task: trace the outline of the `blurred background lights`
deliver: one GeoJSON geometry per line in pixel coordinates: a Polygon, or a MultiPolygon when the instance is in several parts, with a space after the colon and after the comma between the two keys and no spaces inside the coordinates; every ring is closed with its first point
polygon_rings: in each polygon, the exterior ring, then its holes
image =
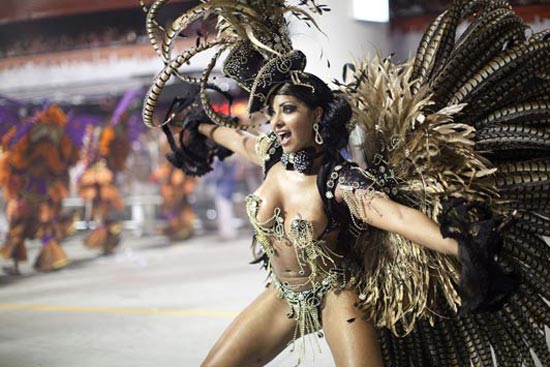
{"type": "Polygon", "coordinates": [[[353,15],[355,19],[364,21],[377,22],[389,22],[389,0],[353,0],[353,15]]]}

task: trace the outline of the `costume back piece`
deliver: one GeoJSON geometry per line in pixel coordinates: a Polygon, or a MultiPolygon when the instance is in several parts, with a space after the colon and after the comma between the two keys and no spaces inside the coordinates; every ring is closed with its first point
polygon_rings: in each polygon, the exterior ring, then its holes
{"type": "MultiPolygon", "coordinates": [[[[537,358],[544,367],[550,365],[550,354],[546,328],[550,326],[550,249],[543,237],[550,234],[550,30],[528,35],[528,28],[505,1],[456,1],[427,28],[415,57],[407,63],[394,64],[390,58],[377,58],[346,67],[346,79],[337,86],[354,108],[350,128],[360,130],[366,166],[362,168],[334,153],[324,163],[317,181],[329,220],[341,225],[351,253],[343,261],[350,276],[330,284],[356,287],[365,318],[377,325],[385,366],[534,366],[537,358]],[[439,223],[443,236],[455,238],[459,244],[459,259],[423,248],[398,235],[367,227],[365,208],[377,194],[422,211],[439,223]],[[347,212],[334,204],[334,188],[339,184],[347,212]],[[456,29],[466,21],[468,26],[461,34],[456,29]]],[[[166,65],[147,94],[143,114],[145,123],[152,126],[155,104],[167,80],[173,75],[200,86],[202,107],[212,123],[244,130],[252,127],[212,110],[206,92],[209,75],[223,52],[228,52],[222,70],[250,94],[249,112],[254,112],[265,103],[274,87],[287,82],[308,86],[304,55],[291,47],[285,14],[291,14],[315,27],[315,22],[306,10],[280,1],[208,1],[184,13],[165,32],[161,42],[155,16],[165,0],[156,0],[147,10],[148,37],[166,65]],[[216,18],[218,33],[212,37],[198,37],[196,47],[172,56],[174,41],[195,19],[216,18]],[[195,55],[209,48],[219,49],[200,78],[190,77],[179,69],[195,55]]],[[[268,259],[270,255],[269,241],[261,236],[289,236],[275,227],[254,223],[255,209],[260,203],[252,196],[246,201],[257,239],[268,259]]],[[[320,327],[306,310],[282,284],[277,287],[289,302],[292,315],[304,319],[302,334],[320,327]]],[[[308,236],[308,223],[297,223],[293,244],[298,249],[306,241],[317,257],[327,255],[322,245],[308,236]]],[[[258,150],[266,163],[281,161],[281,154],[268,134],[258,140],[258,150]]],[[[312,1],[299,1],[313,13],[323,13],[326,9],[312,1]]],[[[192,154],[182,154],[183,168],[192,168],[192,154]]],[[[324,289],[313,287],[313,301],[323,298],[324,289]]],[[[307,257],[299,259],[304,252],[296,252],[300,263],[312,264],[307,257]]],[[[319,269],[317,281],[330,278],[319,269]]]]}

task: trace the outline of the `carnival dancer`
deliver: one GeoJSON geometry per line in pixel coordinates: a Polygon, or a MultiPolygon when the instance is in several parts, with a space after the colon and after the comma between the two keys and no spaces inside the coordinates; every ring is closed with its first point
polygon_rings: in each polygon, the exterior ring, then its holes
{"type": "Polygon", "coordinates": [[[102,160],[90,166],[82,175],[79,181],[79,195],[84,199],[86,206],[90,210],[89,215],[97,223],[97,227],[87,234],[84,240],[85,245],[94,249],[100,249],[103,254],[111,254],[119,244],[122,227],[120,222],[116,216],[116,212],[122,210],[124,206],[124,202],[114,182],[114,174],[107,166],[106,162],[102,160]]]}
{"type": "Polygon", "coordinates": [[[61,201],[68,194],[69,168],[75,164],[79,157],[81,133],[79,129],[72,129],[69,119],[58,106],[52,105],[37,113],[31,120],[12,127],[2,140],[4,152],[0,164],[0,182],[5,196],[8,200],[7,215],[10,227],[1,251],[4,258],[14,260],[13,273],[19,273],[18,263],[28,259],[24,240],[38,238],[42,245],[34,266],[37,270],[48,271],[60,269],[68,264],[69,260],[60,246],[59,241],[65,236],[72,222],[72,216],[63,216],[61,212],[61,201]]]}
{"type": "MultiPolygon", "coordinates": [[[[286,15],[290,13],[315,26],[311,16],[304,9],[277,1],[207,1],[181,15],[166,32],[161,48],[154,16],[165,0],[158,0],[149,9],[147,27],[153,45],[166,64],[147,95],[143,113],[145,123],[152,126],[154,106],[166,81],[175,74],[201,85],[202,104],[210,121],[185,125],[187,131],[204,135],[176,149],[171,161],[191,174],[206,171],[205,162],[219,151],[213,141],[264,167],[265,180],[255,192],[247,197],[247,209],[255,235],[257,260],[263,261],[271,276],[265,290],[233,321],[204,360],[203,366],[264,366],[289,344],[306,335],[325,336],[337,366],[513,366],[534,365],[536,359],[550,366],[550,351],[546,329],[550,324],[548,297],[550,250],[542,236],[549,236],[550,105],[548,100],[550,40],[548,30],[526,37],[526,26],[505,1],[455,1],[427,30],[413,61],[394,65],[390,58],[365,61],[347,68],[349,77],[334,91],[315,75],[305,72],[306,56],[291,46],[286,15]],[[252,128],[212,110],[205,89],[217,59],[228,49],[223,72],[250,93],[249,112],[266,111],[272,132],[257,137],[243,131],[252,128]],[[173,40],[193,21],[216,15],[218,31],[217,37],[198,41],[196,47],[173,58],[173,40]],[[178,69],[200,51],[220,47],[199,81],[178,69]],[[362,130],[364,168],[342,157],[352,127],[362,130]],[[467,19],[473,20],[457,39],[458,26],[467,19]]],[[[326,8],[311,1],[299,2],[322,14],[326,8]]]]}
{"type": "Polygon", "coordinates": [[[161,208],[162,214],[166,221],[166,225],[161,232],[173,241],[184,240],[192,236],[195,217],[195,212],[189,201],[189,196],[193,193],[196,183],[196,178],[186,174],[183,171],[176,168],[170,163],[165,161],[152,173],[152,179],[156,182],[160,183],[160,194],[163,200],[161,208]]]}
{"type": "Polygon", "coordinates": [[[104,126],[89,125],[83,160],[87,168],[79,179],[79,195],[86,201],[87,219],[91,218],[97,226],[84,239],[85,245],[91,248],[100,249],[103,254],[111,254],[120,243],[122,230],[121,212],[124,207],[124,203],[116,182],[117,175],[125,169],[126,162],[131,150],[131,145],[141,133],[135,112],[135,108],[144,91],[140,88],[128,90],[122,97],[104,126]]]}

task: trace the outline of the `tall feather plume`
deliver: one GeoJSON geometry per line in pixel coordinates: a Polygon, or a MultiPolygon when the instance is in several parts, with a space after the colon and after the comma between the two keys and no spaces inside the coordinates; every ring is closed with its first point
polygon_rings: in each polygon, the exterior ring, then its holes
{"type": "MultiPolygon", "coordinates": [[[[352,103],[353,121],[367,139],[363,151],[368,165],[374,165],[376,160],[385,161],[393,170],[399,185],[398,199],[402,202],[422,210],[435,219],[440,209],[441,196],[459,193],[473,200],[492,199],[496,194],[496,189],[488,177],[494,172],[486,160],[474,151],[474,129],[464,124],[458,124],[453,121],[453,116],[461,111],[462,105],[449,106],[435,112],[429,112],[432,103],[425,86],[413,94],[412,63],[397,66],[388,59],[382,59],[378,56],[370,61],[356,64],[354,68],[355,72],[347,84],[341,84],[340,89],[352,103]]],[[[434,320],[442,306],[437,304],[442,298],[449,308],[456,311],[460,303],[454,285],[458,281],[457,262],[448,257],[425,249],[396,234],[371,231],[370,237],[357,242],[356,251],[364,260],[364,293],[368,296],[362,306],[369,318],[376,321],[377,326],[390,328],[395,334],[408,334],[418,319],[425,318],[434,320]],[[381,236],[382,240],[377,240],[372,236],[381,236]],[[365,247],[363,243],[372,244],[365,247]]]]}
{"type": "MultiPolygon", "coordinates": [[[[189,63],[197,54],[216,48],[231,52],[231,50],[244,42],[249,42],[267,59],[292,50],[288,29],[287,15],[291,14],[301,21],[318,27],[310,13],[321,13],[326,9],[312,0],[297,0],[297,5],[293,5],[283,0],[214,0],[206,1],[186,11],[174,20],[170,26],[165,29],[159,26],[155,18],[161,8],[169,0],[155,0],[149,7],[143,0],[139,0],[143,10],[147,12],[146,27],[148,36],[155,51],[165,63],[165,67],[156,77],[145,98],[143,117],[145,124],[151,127],[155,126],[153,115],[159,96],[167,82],[174,76],[188,82],[206,85],[217,60],[222,56],[218,53],[212,59],[210,65],[199,79],[180,69],[189,63]],[[176,39],[182,35],[196,21],[217,23],[217,35],[209,37],[199,35],[195,46],[178,54],[173,54],[176,39]]],[[[208,105],[205,111],[216,124],[242,129],[250,128],[250,126],[239,126],[235,120],[228,116],[223,116],[208,105]]],[[[202,95],[207,92],[202,88],[202,95]]],[[[205,103],[210,103],[204,98],[205,103]]]]}
{"type": "Polygon", "coordinates": [[[462,37],[450,57],[449,62],[442,64],[440,73],[436,75],[430,83],[431,91],[436,98],[436,106],[441,107],[447,104],[451,96],[455,93],[457,88],[464,83],[481,67],[489,60],[500,52],[505,44],[520,39],[524,33],[525,27],[521,19],[509,9],[499,8],[487,13],[488,16],[476,20],[472,25],[475,30],[462,37]],[[484,33],[484,37],[478,36],[484,33]],[[469,65],[466,69],[464,65],[469,65]],[[480,53],[481,48],[484,52],[480,53]]]}

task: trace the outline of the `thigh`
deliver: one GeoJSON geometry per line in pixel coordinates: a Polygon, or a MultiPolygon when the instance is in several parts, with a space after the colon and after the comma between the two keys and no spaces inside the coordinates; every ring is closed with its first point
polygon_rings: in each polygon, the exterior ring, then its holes
{"type": "Polygon", "coordinates": [[[288,318],[289,307],[285,300],[278,298],[274,289],[268,288],[244,310],[236,318],[224,332],[201,365],[207,367],[218,366],[228,367],[233,366],[263,366],[284,350],[292,338],[296,324],[295,320],[288,318]]]}
{"type": "Polygon", "coordinates": [[[354,305],[358,300],[355,290],[345,290],[337,293],[333,291],[329,292],[325,299],[325,306],[322,312],[323,328],[327,342],[330,348],[337,367],[341,366],[350,367],[354,366],[369,367],[383,367],[383,362],[376,330],[373,325],[362,318],[360,310],[354,305]]]}

